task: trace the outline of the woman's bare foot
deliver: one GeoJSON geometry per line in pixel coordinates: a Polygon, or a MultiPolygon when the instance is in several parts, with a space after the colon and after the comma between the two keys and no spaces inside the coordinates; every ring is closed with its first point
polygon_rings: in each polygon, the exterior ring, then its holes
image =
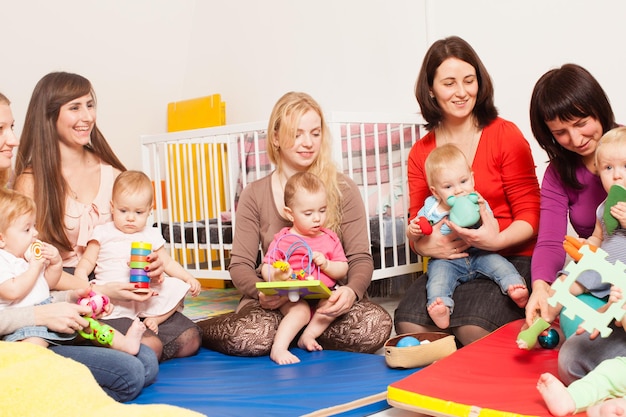
{"type": "Polygon", "coordinates": [[[270,358],[276,363],[280,365],[299,363],[300,359],[287,350],[285,349],[277,348],[273,346],[270,353],[270,358]]]}
{"type": "Polygon", "coordinates": [[[141,340],[146,330],[146,326],[137,317],[131,325],[125,335],[116,331],[111,347],[117,350],[128,353],[135,356],[139,351],[141,343],[141,340]]]}
{"type": "Polygon", "coordinates": [[[588,417],[622,417],[626,415],[626,399],[622,398],[613,398],[589,407],[586,411],[588,417]]]}
{"type": "Polygon", "coordinates": [[[450,310],[443,302],[440,297],[438,298],[426,308],[431,318],[436,325],[441,329],[445,329],[449,327],[450,317],[450,310]]]}
{"type": "Polygon", "coordinates": [[[529,292],[526,286],[522,284],[516,284],[512,285],[509,285],[508,290],[508,294],[511,299],[515,302],[517,306],[521,308],[525,307],[528,301],[529,297],[529,292]]]}
{"type": "Polygon", "coordinates": [[[537,383],[537,388],[542,396],[551,414],[555,416],[560,417],[572,414],[575,410],[575,403],[571,396],[567,391],[565,385],[560,380],[550,373],[543,373],[540,377],[537,383]]]}
{"type": "Polygon", "coordinates": [[[324,348],[317,342],[315,337],[311,334],[308,334],[305,330],[301,336],[297,344],[299,348],[306,350],[310,352],[315,351],[320,351],[324,348]]]}

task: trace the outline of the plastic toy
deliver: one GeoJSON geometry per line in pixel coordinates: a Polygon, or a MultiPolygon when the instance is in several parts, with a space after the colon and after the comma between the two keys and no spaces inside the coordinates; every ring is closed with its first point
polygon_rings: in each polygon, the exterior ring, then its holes
{"type": "Polygon", "coordinates": [[[108,346],[112,346],[113,339],[114,335],[114,330],[108,325],[102,324],[93,319],[89,317],[84,317],[89,323],[89,327],[93,330],[89,333],[79,330],[80,335],[84,338],[88,340],[94,340],[102,345],[108,346]]]}
{"type": "Polygon", "coordinates": [[[39,240],[37,240],[32,243],[24,254],[24,257],[28,262],[34,255],[34,259],[41,259],[43,255],[42,254],[42,242],[39,240]]]}
{"type": "Polygon", "coordinates": [[[130,282],[134,284],[135,288],[134,292],[148,292],[150,280],[144,268],[149,265],[148,256],[152,251],[152,244],[145,242],[131,242],[130,267],[130,282]]]}
{"type": "Polygon", "coordinates": [[[397,342],[396,347],[406,347],[417,346],[421,344],[419,340],[416,338],[412,336],[405,336],[397,342]]]}
{"type": "Polygon", "coordinates": [[[290,301],[295,302],[301,298],[312,299],[320,299],[330,297],[331,293],[330,289],[320,280],[313,277],[316,272],[319,278],[319,269],[314,265],[312,260],[313,256],[311,247],[299,236],[292,234],[280,236],[270,256],[272,266],[283,271],[287,271],[291,267],[287,260],[297,251],[305,251],[304,256],[302,258],[302,268],[296,273],[291,274],[291,279],[284,281],[271,281],[271,273],[270,276],[270,281],[255,283],[258,290],[268,295],[275,295],[288,296],[290,301]],[[280,240],[287,238],[296,240],[284,251],[279,249],[280,240]]]}
{"type": "Polygon", "coordinates": [[[432,234],[433,229],[431,224],[426,217],[422,216],[419,216],[416,220],[422,231],[423,235],[428,235],[432,234]]]}
{"type": "Polygon", "coordinates": [[[559,344],[560,338],[558,332],[552,328],[548,330],[547,335],[540,334],[537,339],[541,347],[545,349],[553,349],[559,344]]]}
{"type": "Polygon", "coordinates": [[[79,298],[76,302],[80,305],[84,305],[89,306],[92,310],[92,315],[96,316],[103,312],[106,307],[110,302],[109,296],[104,295],[95,293],[94,291],[90,291],[88,296],[79,298]]]}
{"type": "MultiPolygon", "coordinates": [[[[579,251],[583,244],[581,241],[574,237],[570,236],[566,236],[564,241],[563,246],[567,254],[577,263],[582,257],[582,255],[579,251]]],[[[596,246],[591,244],[585,243],[591,251],[596,252],[597,248],[596,246]]]]}
{"type": "Polygon", "coordinates": [[[538,338],[541,334],[543,332],[550,327],[549,323],[543,319],[539,317],[534,322],[532,325],[518,334],[516,342],[519,348],[529,350],[533,349],[538,341],[538,338]]]}
{"type": "Polygon", "coordinates": [[[449,216],[449,220],[459,226],[467,228],[476,225],[480,220],[478,200],[478,194],[473,192],[467,195],[461,196],[449,196],[446,203],[451,207],[449,216]]]}
{"type": "Polygon", "coordinates": [[[603,217],[607,230],[608,234],[612,234],[620,225],[618,220],[611,215],[610,210],[615,204],[621,201],[626,201],[626,189],[622,186],[618,184],[615,184],[610,187],[605,204],[603,215],[603,217]]]}
{"type": "Polygon", "coordinates": [[[548,299],[548,303],[553,307],[560,303],[564,308],[563,314],[572,320],[576,316],[583,320],[580,326],[590,334],[596,329],[602,337],[607,337],[613,330],[607,326],[615,320],[621,320],[625,313],[623,309],[626,298],[611,304],[602,314],[571,294],[569,290],[581,272],[592,269],[598,272],[602,278],[602,282],[608,282],[621,288],[626,288],[626,265],[618,260],[613,265],[605,259],[609,255],[600,248],[594,248],[587,244],[580,243],[577,239],[567,237],[564,245],[569,254],[578,245],[576,257],[572,256],[574,259],[578,258],[578,262],[570,262],[565,269],[567,276],[564,281],[559,279],[552,284],[552,288],[555,292],[553,296],[548,299]]]}

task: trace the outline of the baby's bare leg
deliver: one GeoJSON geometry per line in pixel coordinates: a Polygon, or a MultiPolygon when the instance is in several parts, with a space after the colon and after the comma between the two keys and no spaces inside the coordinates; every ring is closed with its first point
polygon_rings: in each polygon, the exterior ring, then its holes
{"type": "Polygon", "coordinates": [[[572,414],[575,410],[575,404],[573,399],[562,382],[552,374],[548,373],[543,373],[537,383],[537,388],[542,396],[551,414],[555,416],[560,417],[572,414]]]}
{"type": "Polygon", "coordinates": [[[50,344],[45,340],[39,337],[29,337],[22,340],[20,341],[30,343],[47,348],[50,344]]]}
{"type": "Polygon", "coordinates": [[[517,284],[513,285],[509,285],[508,290],[508,294],[511,299],[515,302],[517,306],[521,308],[525,307],[528,301],[529,297],[529,292],[527,288],[524,284],[517,284]]]}
{"type": "Polygon", "coordinates": [[[114,329],[114,336],[111,347],[116,350],[122,351],[135,356],[139,351],[142,337],[147,328],[137,317],[131,325],[125,335],[114,329]]]}
{"type": "Polygon", "coordinates": [[[613,398],[594,405],[590,407],[586,410],[588,417],[622,417],[626,415],[626,399],[622,398],[613,398]]]}
{"type": "Polygon", "coordinates": [[[445,329],[449,327],[450,317],[450,308],[445,305],[441,299],[442,298],[438,298],[426,308],[428,312],[435,325],[441,329],[445,329]]]}
{"type": "MultiPolygon", "coordinates": [[[[327,316],[316,312],[309,323],[298,341],[298,347],[308,351],[319,351],[324,349],[316,340],[334,320],[334,317],[327,316]]],[[[321,300],[318,307],[322,306],[326,300],[321,300]]]]}
{"type": "Polygon", "coordinates": [[[274,340],[270,353],[270,358],[279,365],[296,363],[300,361],[296,356],[291,353],[288,349],[291,342],[300,330],[309,322],[310,314],[310,309],[308,305],[305,301],[301,300],[295,303],[288,303],[281,307],[281,312],[284,316],[279,325],[274,340]]]}

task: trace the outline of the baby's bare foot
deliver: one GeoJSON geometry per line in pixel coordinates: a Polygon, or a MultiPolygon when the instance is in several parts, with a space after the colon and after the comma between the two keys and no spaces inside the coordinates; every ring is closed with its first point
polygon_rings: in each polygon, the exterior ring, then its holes
{"type": "Polygon", "coordinates": [[[571,396],[567,391],[565,385],[560,380],[550,373],[543,373],[540,377],[537,383],[537,388],[542,396],[551,414],[555,416],[560,417],[572,414],[575,410],[575,403],[571,396]]]}
{"type": "Polygon", "coordinates": [[[522,284],[515,284],[508,287],[508,294],[511,299],[515,302],[517,306],[522,308],[526,306],[529,298],[529,292],[526,286],[522,284]]]}
{"type": "Polygon", "coordinates": [[[117,350],[123,351],[132,355],[136,355],[139,351],[141,343],[141,340],[147,327],[137,318],[131,324],[125,336],[121,332],[116,332],[113,340],[112,347],[117,350]]]}
{"type": "Polygon", "coordinates": [[[317,342],[315,337],[309,334],[305,331],[301,336],[297,344],[299,348],[306,350],[310,352],[315,351],[319,351],[323,350],[322,346],[317,342]]]}
{"type": "Polygon", "coordinates": [[[158,334],[158,325],[157,321],[153,318],[145,318],[143,322],[145,326],[156,334],[158,334]]]}
{"type": "Polygon", "coordinates": [[[449,327],[450,317],[450,310],[443,302],[440,297],[438,298],[426,308],[431,318],[436,325],[441,329],[445,329],[449,327]]]}
{"type": "Polygon", "coordinates": [[[270,353],[270,358],[276,363],[280,365],[289,364],[299,363],[300,359],[287,350],[275,348],[273,347],[270,353]]]}

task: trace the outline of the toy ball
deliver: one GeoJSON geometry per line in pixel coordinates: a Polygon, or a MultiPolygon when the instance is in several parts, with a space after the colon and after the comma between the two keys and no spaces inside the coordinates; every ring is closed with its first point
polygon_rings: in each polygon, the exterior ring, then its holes
{"type": "Polygon", "coordinates": [[[556,347],[559,343],[560,339],[558,332],[554,329],[549,329],[547,335],[542,335],[538,336],[538,341],[540,346],[546,349],[552,349],[556,347]]]}
{"type": "Polygon", "coordinates": [[[402,338],[397,342],[396,347],[409,347],[416,346],[420,345],[420,341],[416,338],[412,336],[406,336],[402,338]]]}

